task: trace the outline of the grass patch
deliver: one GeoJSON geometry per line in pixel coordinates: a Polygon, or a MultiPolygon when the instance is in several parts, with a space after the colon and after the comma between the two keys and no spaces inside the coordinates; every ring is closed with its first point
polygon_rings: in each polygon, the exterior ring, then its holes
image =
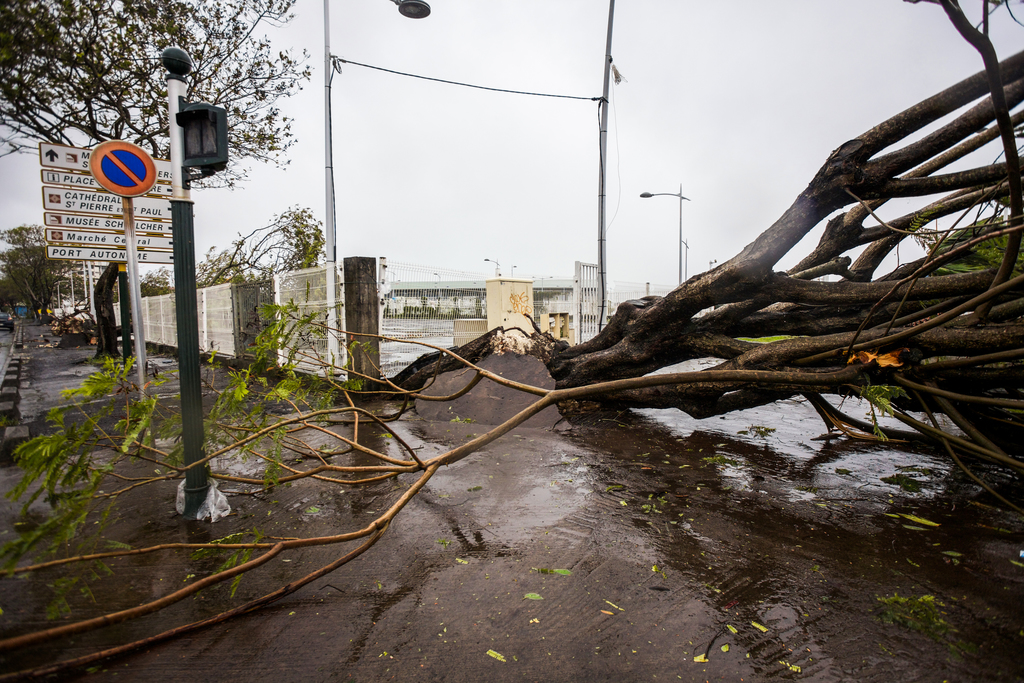
{"type": "Polygon", "coordinates": [[[903,491],[915,493],[921,491],[921,483],[915,479],[904,474],[900,473],[887,477],[880,478],[882,482],[900,487],[903,491]]]}
{"type": "Polygon", "coordinates": [[[899,625],[920,632],[941,643],[947,634],[955,630],[941,617],[939,607],[944,606],[931,595],[926,595],[916,598],[902,597],[895,594],[890,598],[877,598],[884,606],[881,616],[883,622],[899,625]]]}
{"type": "Polygon", "coordinates": [[[702,461],[707,464],[727,465],[738,466],[740,462],[722,455],[718,455],[702,458],[702,461]]]}

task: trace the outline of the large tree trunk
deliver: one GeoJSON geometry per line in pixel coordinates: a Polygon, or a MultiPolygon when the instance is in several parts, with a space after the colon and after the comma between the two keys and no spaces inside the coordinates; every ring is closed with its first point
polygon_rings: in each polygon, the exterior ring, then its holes
{"type": "MultiPolygon", "coordinates": [[[[556,354],[548,364],[561,389],[642,376],[685,360],[713,357],[722,361],[711,370],[769,370],[807,379],[808,373],[830,373],[855,360],[868,362],[860,384],[900,385],[908,391],[907,406],[923,414],[946,412],[988,455],[1018,452],[1024,425],[1016,409],[1024,408],[1024,371],[1016,361],[1024,356],[1024,305],[1020,267],[1011,271],[1022,227],[1018,154],[1006,141],[1024,121],[1024,112],[1009,113],[1024,100],[1024,52],[1004,60],[995,81],[989,68],[887,120],[835,150],[790,208],[770,227],[732,259],[685,282],[668,295],[623,303],[597,337],[556,354]],[[1006,162],[947,173],[937,172],[989,142],[1001,141],[1006,162]],[[930,245],[929,255],[885,273],[876,272],[886,257],[910,236],[930,245]],[[889,222],[864,225],[878,207],[896,197],[926,197],[920,209],[889,222]],[[830,214],[818,244],[789,272],[775,272],[776,264],[830,214]],[[980,98],[985,99],[931,132],[898,148],[901,141],[980,98]],[[956,231],[936,235],[936,218],[961,215],[956,231]],[[773,343],[751,343],[740,338],[793,335],[773,343]],[[986,97],[992,87],[1002,89],[1003,98],[986,97]],[[813,279],[833,274],[832,282],[813,279]]],[[[829,420],[856,423],[820,400],[820,393],[849,394],[851,384],[809,387],[794,380],[792,386],[720,381],[640,388],[605,395],[601,400],[616,407],[676,407],[698,418],[755,406],[795,395],[807,395],[829,420]]],[[[1009,466],[1024,473],[1024,463],[1015,460],[1009,466]]]]}
{"type": "Polygon", "coordinates": [[[96,304],[97,326],[97,345],[96,358],[109,357],[117,357],[119,353],[117,342],[117,327],[113,302],[113,291],[118,281],[119,264],[111,261],[97,280],[94,286],[94,300],[96,304]]]}

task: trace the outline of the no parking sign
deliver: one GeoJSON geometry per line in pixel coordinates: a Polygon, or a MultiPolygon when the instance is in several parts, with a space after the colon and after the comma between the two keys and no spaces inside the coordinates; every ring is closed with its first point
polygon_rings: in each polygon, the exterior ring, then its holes
{"type": "Polygon", "coordinates": [[[122,197],[136,197],[148,193],[156,182],[158,173],[152,157],[140,147],[131,143],[120,141],[107,141],[99,145],[93,150],[89,161],[90,171],[97,182],[106,190],[122,197]]]}

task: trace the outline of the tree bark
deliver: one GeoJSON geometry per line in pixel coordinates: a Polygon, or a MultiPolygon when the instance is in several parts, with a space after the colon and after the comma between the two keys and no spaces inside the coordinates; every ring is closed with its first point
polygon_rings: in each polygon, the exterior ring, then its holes
{"type": "MultiPolygon", "coordinates": [[[[119,264],[111,261],[97,280],[94,286],[94,300],[96,304],[97,326],[97,343],[96,358],[117,357],[119,353],[117,342],[117,328],[113,300],[113,292],[118,280],[119,264]]],[[[123,333],[128,334],[128,328],[124,327],[123,333]]]]}

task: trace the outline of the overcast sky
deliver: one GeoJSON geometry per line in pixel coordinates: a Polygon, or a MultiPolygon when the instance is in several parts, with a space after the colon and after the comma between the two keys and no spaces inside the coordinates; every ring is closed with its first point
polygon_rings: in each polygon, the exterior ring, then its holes
{"type": "MultiPolygon", "coordinates": [[[[677,276],[679,201],[671,197],[639,198],[640,192],[681,192],[692,200],[682,206],[690,276],[732,256],[783,213],[833,149],[895,113],[981,69],[980,55],[960,38],[937,5],[889,0],[704,0],[618,0],[611,54],[625,81],[612,87],[608,143],[608,270],[610,280],[675,285],[677,276]]],[[[419,80],[348,65],[333,81],[338,256],[378,256],[440,268],[490,273],[485,257],[500,262],[505,275],[571,276],[574,260],[597,263],[598,103],[497,93],[419,80]]],[[[431,0],[432,15],[420,20],[405,19],[390,0],[336,0],[331,7],[331,51],[339,57],[394,70],[505,89],[587,97],[601,95],[608,12],[607,0],[431,0]]],[[[323,96],[323,5],[317,0],[298,0],[291,25],[268,33],[281,48],[307,49],[314,76],[301,93],[283,104],[298,138],[287,168],[255,166],[238,190],[195,190],[197,251],[226,246],[237,233],[268,223],[272,216],[297,204],[324,217],[323,96]]],[[[1,228],[42,221],[39,163],[33,154],[0,158],[1,228]]],[[[1001,58],[1024,47],[1024,30],[1000,10],[991,31],[1001,58]]]]}

